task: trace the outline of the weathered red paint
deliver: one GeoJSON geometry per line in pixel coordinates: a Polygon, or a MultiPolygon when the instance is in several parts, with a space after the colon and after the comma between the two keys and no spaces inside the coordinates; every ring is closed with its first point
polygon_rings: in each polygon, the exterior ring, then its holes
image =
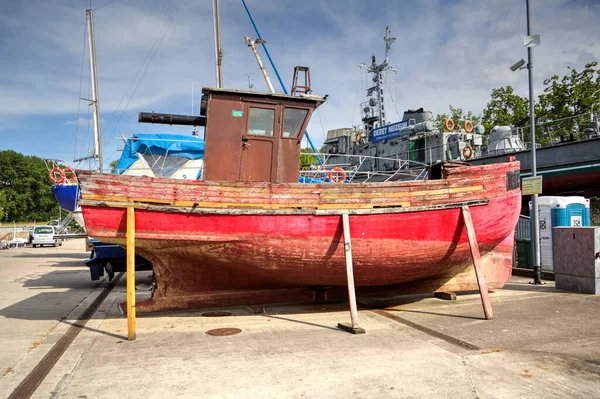
{"type": "MultiPolygon", "coordinates": [[[[311,297],[308,287],[323,286],[345,287],[346,281],[342,223],[339,215],[296,214],[270,214],[268,210],[259,210],[254,214],[235,214],[235,210],[248,209],[247,204],[295,204],[325,204],[328,199],[343,211],[345,205],[355,203],[377,205],[397,201],[409,201],[411,207],[454,203],[478,199],[490,200],[488,204],[470,208],[481,257],[483,272],[489,288],[501,288],[511,276],[514,227],[518,219],[521,197],[519,188],[507,190],[506,172],[519,171],[519,163],[512,162],[498,165],[454,168],[445,171],[446,178],[434,181],[336,185],[267,184],[261,183],[173,182],[165,179],[131,178],[85,172],[80,174],[83,213],[89,235],[105,241],[124,245],[126,225],[125,208],[103,206],[97,199],[99,195],[126,197],[130,203],[148,207],[154,200],[193,201],[200,203],[237,202],[230,214],[203,209],[203,214],[191,213],[190,208],[171,204],[168,211],[136,209],[136,250],[153,263],[157,286],[152,300],[138,304],[138,311],[152,311],[210,306],[301,300],[311,297]],[[450,190],[482,186],[476,191],[455,192],[450,190]]],[[[358,295],[377,293],[405,293],[472,290],[478,288],[460,207],[446,209],[401,213],[350,215],[351,233],[355,280],[358,295]]]]}

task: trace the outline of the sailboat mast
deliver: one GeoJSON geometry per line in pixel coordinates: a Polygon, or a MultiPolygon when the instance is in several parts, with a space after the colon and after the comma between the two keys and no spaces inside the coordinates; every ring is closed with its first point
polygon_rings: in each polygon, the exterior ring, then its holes
{"type": "Polygon", "coordinates": [[[217,88],[223,88],[223,82],[222,59],[223,57],[221,43],[220,20],[219,4],[219,0],[213,0],[213,20],[214,30],[215,50],[216,68],[216,72],[217,88]]]}
{"type": "Polygon", "coordinates": [[[93,10],[86,10],[88,27],[88,39],[90,55],[90,72],[92,91],[92,97],[91,102],[93,113],[94,139],[94,152],[93,157],[99,160],[99,172],[102,172],[103,162],[101,140],[100,112],[99,108],[98,87],[96,65],[96,57],[93,20],[93,10]]]}

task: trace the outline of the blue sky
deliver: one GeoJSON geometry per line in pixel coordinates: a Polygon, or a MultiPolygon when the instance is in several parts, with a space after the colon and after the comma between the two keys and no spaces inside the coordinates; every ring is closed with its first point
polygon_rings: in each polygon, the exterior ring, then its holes
{"type": "MultiPolygon", "coordinates": [[[[387,111],[389,121],[400,120],[404,109],[423,107],[439,113],[447,111],[450,104],[479,114],[485,106],[493,88],[511,84],[522,95],[527,95],[527,76],[525,72],[513,73],[507,67],[527,54],[522,42],[525,31],[525,0],[404,0],[342,1],[248,0],[248,4],[284,80],[289,86],[295,65],[310,65],[313,89],[318,94],[329,94],[329,101],[314,114],[309,129],[313,141],[321,143],[327,130],[360,123],[359,104],[363,100],[366,77],[356,64],[369,61],[372,53],[380,59],[384,51],[383,36],[387,25],[397,39],[390,53],[390,63],[398,68],[398,73],[387,75],[387,111]]],[[[184,0],[151,63],[134,79],[180,0],[117,0],[103,7],[109,0],[93,0],[95,23],[103,145],[106,164],[120,156],[121,137],[143,132],[191,133],[190,128],[137,124],[137,112],[144,111],[197,113],[201,86],[214,86],[214,69],[211,0],[184,0]],[[195,88],[195,101],[192,109],[192,84],[195,88]]],[[[89,73],[87,51],[83,53],[86,0],[4,0],[0,17],[0,150],[11,149],[28,154],[71,161],[86,154],[91,135],[89,107],[85,101],[79,102],[80,75],[83,82],[81,97],[89,98],[89,73]],[[80,123],[76,124],[78,105],[80,109],[80,123]]],[[[600,0],[532,0],[532,32],[541,34],[543,44],[535,49],[535,88],[538,95],[545,77],[566,74],[568,65],[580,70],[586,63],[600,58],[600,0]]],[[[221,0],[225,86],[233,88],[248,88],[248,74],[253,81],[255,90],[266,89],[252,53],[244,44],[243,36],[256,36],[239,0],[221,0]]],[[[275,74],[266,66],[271,78],[278,90],[275,74]]]]}

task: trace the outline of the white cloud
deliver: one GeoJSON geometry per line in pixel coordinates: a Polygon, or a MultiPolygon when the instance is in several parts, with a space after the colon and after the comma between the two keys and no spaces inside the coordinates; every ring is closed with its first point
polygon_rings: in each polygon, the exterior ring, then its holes
{"type": "MultiPolygon", "coordinates": [[[[387,24],[397,38],[390,53],[390,63],[399,68],[399,73],[387,75],[387,92],[394,95],[395,106],[387,99],[388,120],[396,120],[406,108],[424,107],[439,113],[447,111],[449,104],[479,113],[485,107],[492,89],[511,84],[520,95],[527,95],[527,73],[511,73],[508,67],[527,54],[522,42],[525,31],[525,3],[521,0],[402,1],[333,1],[251,0],[248,4],[284,80],[289,89],[294,65],[311,66],[313,90],[319,94],[329,94],[329,100],[315,115],[308,129],[317,143],[322,141],[323,131],[360,122],[359,103],[364,100],[366,78],[356,64],[369,61],[372,54],[382,57],[384,28],[387,24]]],[[[200,86],[214,86],[214,71],[211,2],[185,1],[147,69],[140,83],[133,79],[178,3],[170,0],[151,1],[129,0],[114,3],[97,11],[95,17],[99,82],[100,110],[106,121],[102,125],[107,153],[114,152],[118,142],[110,137],[130,134],[136,131],[169,131],[173,128],[137,124],[135,114],[140,111],[187,113],[191,111],[191,87],[195,81],[197,111],[200,86]],[[115,123],[126,104],[128,109],[115,130],[115,123]]],[[[50,2],[41,1],[0,14],[0,117],[61,115],[67,126],[75,122],[79,96],[89,99],[89,71],[86,52],[83,68],[83,91],[79,92],[81,60],[84,37],[85,3],[55,0],[50,2]]],[[[532,31],[541,34],[542,44],[534,50],[535,91],[540,94],[544,77],[567,74],[566,65],[580,70],[587,61],[600,59],[599,4],[591,2],[560,0],[532,1],[532,31]]],[[[221,6],[224,55],[224,74],[226,87],[247,88],[246,76],[251,72],[257,91],[266,89],[252,53],[243,42],[243,36],[256,36],[244,10],[238,0],[223,0],[221,6]]],[[[258,48],[276,89],[280,86],[263,50],[258,48]]]]}
{"type": "MultiPolygon", "coordinates": [[[[80,117],[80,118],[73,120],[68,120],[64,122],[63,121],[63,125],[74,125],[87,126],[92,125],[93,121],[93,119],[88,119],[80,117]]],[[[105,123],[105,119],[104,118],[100,118],[101,125],[105,123]]]]}

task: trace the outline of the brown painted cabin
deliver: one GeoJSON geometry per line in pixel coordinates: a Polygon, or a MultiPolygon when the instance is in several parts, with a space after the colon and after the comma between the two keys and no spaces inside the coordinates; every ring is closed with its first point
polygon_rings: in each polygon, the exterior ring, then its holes
{"type": "Polygon", "coordinates": [[[201,105],[201,114],[206,116],[205,127],[205,162],[203,180],[220,181],[255,181],[286,183],[298,183],[301,141],[313,111],[325,101],[322,97],[310,95],[294,96],[227,89],[203,88],[203,95],[201,105]]]}

